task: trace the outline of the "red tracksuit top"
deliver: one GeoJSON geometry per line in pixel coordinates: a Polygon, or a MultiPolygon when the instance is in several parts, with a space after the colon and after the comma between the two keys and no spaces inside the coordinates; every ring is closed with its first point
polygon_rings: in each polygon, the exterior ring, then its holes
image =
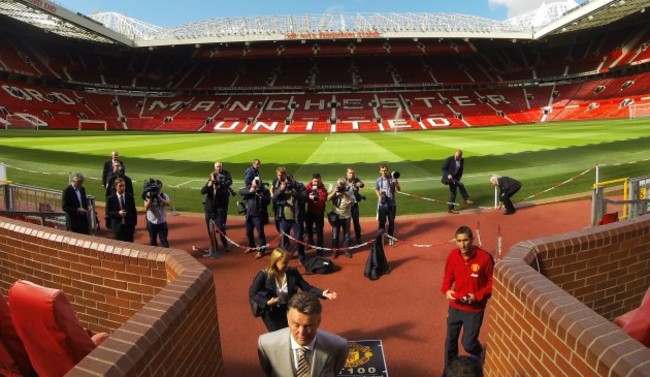
{"type": "Polygon", "coordinates": [[[441,290],[443,294],[452,288],[456,293],[457,301],[450,301],[450,306],[460,310],[472,312],[478,312],[484,310],[492,291],[493,272],[494,262],[492,256],[484,250],[477,246],[474,246],[475,250],[472,256],[466,260],[463,259],[460,249],[456,248],[451,251],[447,259],[441,290]],[[471,304],[461,302],[459,299],[469,292],[475,295],[476,301],[471,304]]]}

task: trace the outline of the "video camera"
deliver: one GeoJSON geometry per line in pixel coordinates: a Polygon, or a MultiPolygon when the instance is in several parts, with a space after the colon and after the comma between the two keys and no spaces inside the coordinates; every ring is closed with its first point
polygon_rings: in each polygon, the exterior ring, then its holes
{"type": "Polygon", "coordinates": [[[162,181],[151,178],[144,181],[143,186],[142,200],[152,199],[153,204],[157,205],[161,191],[162,187],[162,181]]]}
{"type": "Polygon", "coordinates": [[[148,197],[157,197],[161,191],[162,185],[162,183],[158,180],[156,180],[152,178],[143,182],[143,196],[148,197]]]}

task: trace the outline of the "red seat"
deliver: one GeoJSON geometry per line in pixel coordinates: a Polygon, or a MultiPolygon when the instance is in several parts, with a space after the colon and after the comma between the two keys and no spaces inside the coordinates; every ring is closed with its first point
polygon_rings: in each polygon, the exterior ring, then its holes
{"type": "Polygon", "coordinates": [[[17,333],[12,322],[8,306],[3,296],[0,293],[0,375],[7,377],[22,376],[26,376],[31,374],[33,370],[30,362],[22,342],[17,333]]]}
{"type": "Polygon", "coordinates": [[[640,307],[618,317],[612,321],[631,337],[637,340],[646,346],[650,348],[650,286],[645,294],[640,307]]]}
{"type": "Polygon", "coordinates": [[[613,213],[608,213],[602,216],[602,218],[598,221],[598,225],[603,225],[619,221],[618,212],[611,212],[613,213]]]}
{"type": "Polygon", "coordinates": [[[43,287],[28,281],[19,280],[10,287],[8,295],[10,311],[16,331],[22,340],[34,368],[40,377],[59,377],[64,375],[93,350],[102,341],[109,335],[105,333],[100,333],[91,338],[89,332],[82,326],[77,318],[73,308],[62,290],[43,287]]]}

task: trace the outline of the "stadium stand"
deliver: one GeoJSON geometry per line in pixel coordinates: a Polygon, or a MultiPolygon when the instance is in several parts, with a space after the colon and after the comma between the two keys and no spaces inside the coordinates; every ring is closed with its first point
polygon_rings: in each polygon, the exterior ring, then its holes
{"type": "Polygon", "coordinates": [[[110,130],[122,129],[197,132],[311,132],[376,131],[395,129],[395,122],[417,129],[441,126],[466,127],[596,118],[628,117],[627,106],[647,94],[650,82],[647,64],[650,59],[650,28],[640,14],[631,22],[621,22],[605,28],[524,43],[502,39],[439,38],[385,39],[365,38],[269,41],[173,46],[134,50],[63,39],[3,16],[0,32],[0,108],[0,118],[5,119],[27,114],[44,122],[50,128],[79,128],[79,120],[106,121],[110,130]],[[603,38],[591,38],[596,32],[603,38]]]}

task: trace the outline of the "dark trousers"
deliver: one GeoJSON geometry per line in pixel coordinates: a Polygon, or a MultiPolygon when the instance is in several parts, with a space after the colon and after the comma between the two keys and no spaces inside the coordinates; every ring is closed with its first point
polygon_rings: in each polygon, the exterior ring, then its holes
{"type": "Polygon", "coordinates": [[[343,219],[339,218],[336,222],[332,228],[332,248],[339,248],[339,241],[342,237],[343,241],[343,247],[345,248],[349,247],[350,243],[350,228],[351,218],[343,219]]]}
{"type": "MultiPolygon", "coordinates": [[[[280,226],[280,232],[289,235],[293,229],[293,234],[294,238],[301,242],[297,242],[297,248],[298,254],[301,259],[305,257],[304,249],[304,245],[302,244],[303,232],[303,227],[301,221],[282,219],[280,219],[279,228],[280,226]]],[[[286,250],[289,250],[290,241],[287,236],[283,236],[280,243],[280,247],[286,250]]]]}
{"type": "Polygon", "coordinates": [[[307,213],[305,223],[305,229],[307,236],[308,242],[310,245],[315,245],[323,248],[324,242],[323,238],[324,220],[324,213],[317,214],[311,213],[307,213]],[[316,243],[314,244],[314,231],[316,234],[316,243]]]}
{"type": "Polygon", "coordinates": [[[210,212],[205,214],[206,225],[209,236],[210,237],[211,249],[216,252],[218,246],[217,239],[215,233],[215,229],[210,229],[210,220],[213,220],[217,227],[220,231],[220,237],[222,244],[223,248],[228,248],[228,242],[226,238],[226,229],[227,213],[227,209],[218,208],[215,212],[210,212]]]}
{"type": "Polygon", "coordinates": [[[521,188],[516,188],[518,189],[513,190],[503,193],[502,197],[502,201],[507,212],[515,212],[516,210],[510,198],[516,194],[519,190],[521,188]]]}
{"type": "MultiPolygon", "coordinates": [[[[246,234],[248,242],[248,247],[252,248],[256,247],[254,235],[255,228],[257,231],[259,242],[258,246],[261,247],[265,246],[267,243],[265,235],[264,226],[261,218],[251,216],[247,216],[245,224],[246,234]]],[[[259,251],[264,252],[264,248],[259,251]]]]}
{"type": "Polygon", "coordinates": [[[357,243],[360,243],[362,234],[361,231],[360,218],[359,207],[358,203],[356,203],[352,205],[351,212],[351,217],[356,239],[357,243]]]}
{"type": "Polygon", "coordinates": [[[277,330],[288,327],[287,308],[287,304],[283,305],[275,306],[271,307],[267,307],[263,314],[262,319],[266,327],[269,332],[277,330]]]}
{"type": "Polygon", "coordinates": [[[127,223],[125,224],[117,223],[119,224],[113,223],[112,225],[112,229],[114,233],[116,239],[119,240],[129,242],[133,242],[134,240],[135,225],[127,223]]]}
{"type": "Polygon", "coordinates": [[[447,327],[447,335],[445,345],[445,370],[449,361],[458,355],[458,341],[462,327],[463,333],[461,344],[466,352],[481,359],[482,355],[483,349],[478,339],[484,316],[484,311],[476,312],[469,312],[456,309],[450,306],[448,310],[447,327]]]}
{"type": "MultiPolygon", "coordinates": [[[[451,203],[455,202],[457,195],[457,190],[460,190],[461,195],[464,200],[468,200],[469,196],[465,187],[463,183],[457,180],[454,180],[449,182],[449,188],[450,192],[449,203],[451,203]]],[[[448,209],[453,209],[455,205],[449,204],[448,205],[448,209]]]]}
{"type": "Polygon", "coordinates": [[[167,248],[169,247],[168,236],[168,226],[167,222],[156,224],[154,224],[147,220],[147,229],[149,233],[149,244],[152,246],[158,246],[157,240],[160,239],[161,246],[167,248]]]}
{"type": "Polygon", "coordinates": [[[386,230],[386,223],[388,220],[388,228],[387,232],[389,236],[394,236],[395,221],[396,213],[396,205],[380,205],[378,208],[378,221],[379,227],[378,229],[382,230],[386,230]]]}

